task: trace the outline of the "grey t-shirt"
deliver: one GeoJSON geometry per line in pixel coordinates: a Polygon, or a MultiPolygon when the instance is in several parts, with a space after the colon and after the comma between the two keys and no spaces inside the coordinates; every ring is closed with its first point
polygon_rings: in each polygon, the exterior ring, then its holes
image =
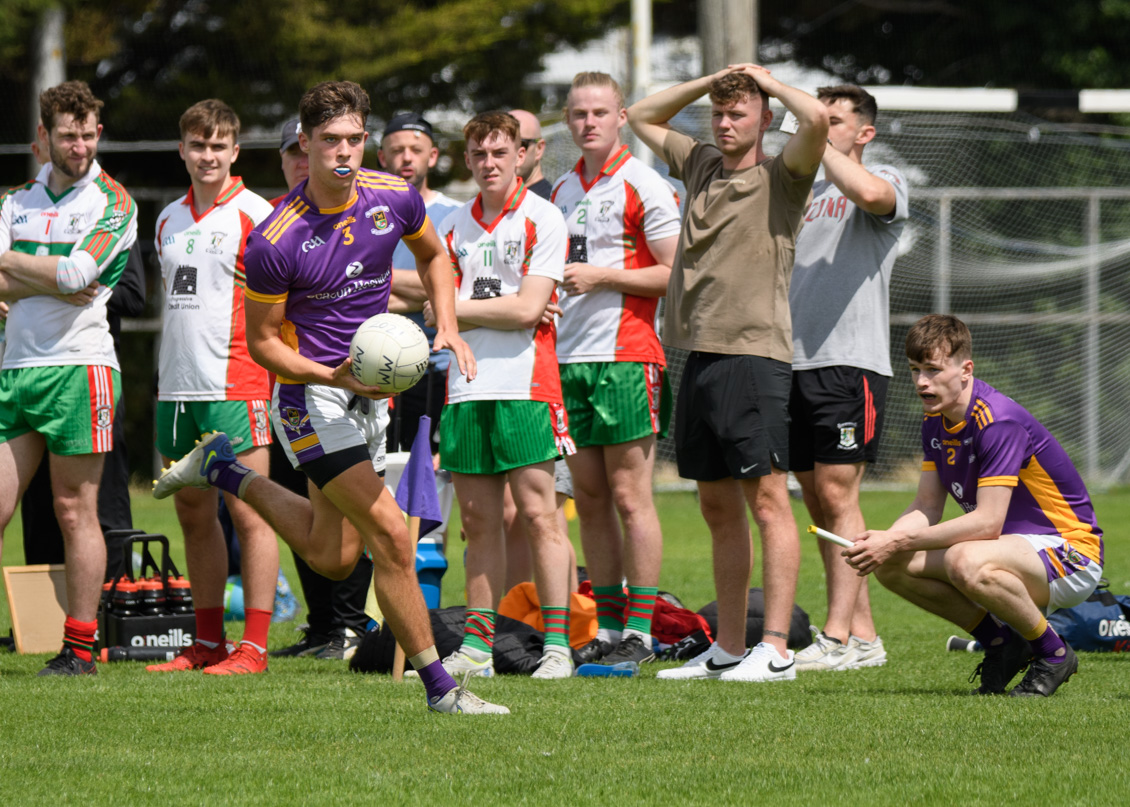
{"type": "Polygon", "coordinates": [[[794,267],[789,297],[792,316],[794,349],[793,370],[852,365],[890,377],[889,285],[897,250],[897,243],[908,216],[907,183],[902,173],[891,165],[868,166],[868,171],[890,183],[896,192],[895,212],[887,216],[876,216],[860,209],[826,178],[814,183],[813,199],[796,242],[794,267]]]}

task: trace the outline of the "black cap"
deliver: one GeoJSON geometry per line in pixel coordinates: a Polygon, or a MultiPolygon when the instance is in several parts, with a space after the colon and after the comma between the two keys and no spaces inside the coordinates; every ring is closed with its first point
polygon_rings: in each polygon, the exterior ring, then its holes
{"type": "Polygon", "coordinates": [[[431,124],[421,115],[412,111],[394,116],[387,124],[383,132],[382,138],[396,132],[407,130],[419,132],[426,135],[434,142],[434,134],[431,124]]]}
{"type": "Polygon", "coordinates": [[[301,130],[301,124],[299,118],[294,118],[283,124],[281,136],[280,153],[285,152],[293,145],[298,142],[298,135],[301,130]]]}

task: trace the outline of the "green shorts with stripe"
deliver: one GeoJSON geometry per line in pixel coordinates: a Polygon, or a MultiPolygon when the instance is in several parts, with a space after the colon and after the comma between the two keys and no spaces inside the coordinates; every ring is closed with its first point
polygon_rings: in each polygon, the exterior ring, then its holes
{"type": "Polygon", "coordinates": [[[559,365],[564,402],[568,413],[570,432],[577,446],[584,447],[620,444],[652,435],[666,438],[672,405],[672,394],[665,370],[659,364],[636,362],[584,362],[559,365]]]}
{"type": "Polygon", "coordinates": [[[156,413],[156,446],[162,455],[172,460],[179,460],[189,453],[202,435],[217,431],[226,433],[236,454],[255,448],[271,444],[270,401],[264,400],[230,401],[158,401],[156,413]]]}
{"type": "Polygon", "coordinates": [[[47,450],[54,455],[65,456],[105,453],[112,450],[114,412],[120,396],[120,373],[107,366],[68,365],[11,369],[0,372],[0,444],[32,432],[37,432],[45,438],[47,450]]]}
{"type": "Polygon", "coordinates": [[[556,459],[561,453],[575,453],[568,435],[565,411],[561,404],[522,400],[468,401],[444,406],[440,427],[440,453],[443,468],[455,473],[496,475],[513,469],[556,459]]]}

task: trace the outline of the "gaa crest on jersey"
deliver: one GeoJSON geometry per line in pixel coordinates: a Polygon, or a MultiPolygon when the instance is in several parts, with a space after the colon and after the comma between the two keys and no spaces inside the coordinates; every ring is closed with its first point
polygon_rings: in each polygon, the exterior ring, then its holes
{"type": "Polygon", "coordinates": [[[853,450],[859,447],[856,441],[856,423],[851,422],[837,424],[840,435],[838,448],[845,450],[853,450]]]}
{"type": "Polygon", "coordinates": [[[388,217],[389,208],[385,205],[380,205],[370,209],[365,213],[365,217],[371,220],[374,226],[370,233],[376,235],[384,235],[392,231],[392,224],[388,217]]]}
{"type": "Polygon", "coordinates": [[[601,201],[599,212],[596,220],[602,222],[606,222],[610,221],[609,212],[614,204],[611,200],[601,201]]]}
{"type": "Polygon", "coordinates": [[[521,240],[504,241],[504,251],[503,255],[505,265],[512,266],[518,265],[521,261],[521,240]]]}
{"type": "Polygon", "coordinates": [[[104,405],[96,407],[95,418],[97,428],[102,429],[111,428],[113,418],[111,406],[104,405]]]}
{"type": "Polygon", "coordinates": [[[73,235],[80,234],[83,228],[84,216],[81,214],[70,214],[67,226],[64,230],[65,234],[73,235]]]}
{"type": "Polygon", "coordinates": [[[215,231],[211,233],[211,244],[206,248],[206,252],[213,254],[222,254],[223,250],[221,244],[226,237],[226,233],[215,231]]]}
{"type": "Polygon", "coordinates": [[[285,428],[290,431],[299,432],[309,422],[310,418],[309,413],[295,407],[283,407],[280,413],[282,422],[285,428]]]}

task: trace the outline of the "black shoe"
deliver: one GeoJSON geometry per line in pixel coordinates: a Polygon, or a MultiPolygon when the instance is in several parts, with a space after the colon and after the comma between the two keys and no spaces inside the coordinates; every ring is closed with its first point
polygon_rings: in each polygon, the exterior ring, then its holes
{"type": "Polygon", "coordinates": [[[594,638],[584,646],[578,650],[572,652],[574,662],[577,667],[583,664],[599,662],[602,658],[613,650],[613,645],[598,638],[594,638]]]}
{"type": "Polygon", "coordinates": [[[639,664],[655,660],[655,654],[640,635],[633,633],[625,635],[615,649],[605,655],[598,663],[609,666],[624,662],[631,661],[639,664]]]}
{"type": "Polygon", "coordinates": [[[94,661],[84,661],[77,657],[71,647],[65,645],[58,655],[49,661],[45,667],[37,673],[38,677],[61,675],[97,675],[97,669],[94,661]]]}
{"type": "Polygon", "coordinates": [[[986,649],[984,659],[969,678],[971,684],[979,675],[981,679],[980,687],[972,694],[991,695],[1005,693],[1010,682],[1017,674],[1027,666],[1032,654],[1030,644],[1018,634],[1010,629],[1010,638],[1004,644],[986,649]]]}
{"type": "Polygon", "coordinates": [[[1008,693],[1014,697],[1039,696],[1049,697],[1078,670],[1078,658],[1070,646],[1065,645],[1066,653],[1062,661],[1055,665],[1042,658],[1033,660],[1020,684],[1008,693]]]}
{"type": "Polygon", "coordinates": [[[315,633],[308,628],[304,629],[304,637],[293,645],[269,652],[268,657],[294,657],[316,655],[329,645],[334,638],[332,635],[315,633]]]}
{"type": "Polygon", "coordinates": [[[315,658],[327,660],[351,660],[361,642],[362,635],[346,627],[344,635],[334,636],[328,644],[315,654],[315,658]]]}

